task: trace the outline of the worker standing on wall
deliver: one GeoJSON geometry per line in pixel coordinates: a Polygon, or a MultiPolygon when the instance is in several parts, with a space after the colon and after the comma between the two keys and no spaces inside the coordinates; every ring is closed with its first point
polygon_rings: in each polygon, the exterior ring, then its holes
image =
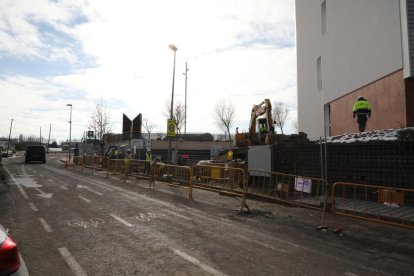
{"type": "Polygon", "coordinates": [[[357,121],[359,126],[359,130],[360,132],[364,132],[366,125],[367,120],[371,115],[371,103],[364,98],[365,97],[359,96],[353,107],[353,117],[357,116],[357,121]]]}

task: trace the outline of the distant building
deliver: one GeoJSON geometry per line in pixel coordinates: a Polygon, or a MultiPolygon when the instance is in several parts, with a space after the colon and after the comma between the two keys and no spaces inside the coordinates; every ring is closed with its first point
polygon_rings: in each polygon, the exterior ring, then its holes
{"type": "Polygon", "coordinates": [[[372,117],[368,121],[366,130],[398,128],[414,125],[414,0],[296,0],[297,67],[298,97],[298,130],[307,133],[310,138],[322,137],[325,129],[328,136],[358,131],[358,125],[352,117],[352,107],[358,96],[363,96],[372,103],[372,117]]]}

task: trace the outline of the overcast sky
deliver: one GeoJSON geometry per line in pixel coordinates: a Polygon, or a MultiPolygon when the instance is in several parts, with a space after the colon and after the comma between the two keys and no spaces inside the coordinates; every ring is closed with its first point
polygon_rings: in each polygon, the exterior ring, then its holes
{"type": "Polygon", "coordinates": [[[102,99],[110,114],[114,132],[120,133],[122,129],[122,113],[133,119],[139,113],[157,126],[153,132],[166,132],[165,103],[171,100],[173,61],[174,53],[167,45],[174,44],[179,49],[176,53],[176,71],[174,103],[184,103],[185,63],[188,62],[187,132],[200,132],[223,133],[216,126],[213,117],[214,104],[225,99],[236,107],[236,118],[233,132],[238,125],[239,130],[248,130],[251,107],[267,98],[285,103],[289,109],[289,121],[285,132],[295,132],[294,123],[297,117],[296,61],[295,34],[295,13],[294,0],[154,0],[150,1],[134,0],[0,0],[0,92],[1,100],[0,125],[0,137],[8,137],[11,119],[13,119],[12,137],[17,137],[21,134],[38,136],[41,127],[43,137],[48,137],[50,123],[52,127],[51,138],[58,142],[69,139],[69,124],[70,108],[65,104],[73,104],[72,125],[72,140],[79,139],[88,128],[89,122],[96,105],[102,99]]]}

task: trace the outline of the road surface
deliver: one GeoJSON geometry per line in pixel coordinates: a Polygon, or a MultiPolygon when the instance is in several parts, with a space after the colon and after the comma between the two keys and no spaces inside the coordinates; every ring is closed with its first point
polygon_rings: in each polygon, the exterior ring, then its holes
{"type": "Polygon", "coordinates": [[[248,275],[414,275],[414,231],[371,223],[341,219],[345,229],[342,235],[333,234],[333,225],[328,219],[328,231],[315,230],[321,219],[320,212],[306,209],[248,200],[252,212],[239,212],[240,198],[227,197],[211,192],[195,190],[192,199],[188,199],[187,190],[158,183],[155,189],[149,189],[147,180],[130,179],[124,184],[119,177],[113,175],[108,179],[101,173],[92,174],[90,170],[82,172],[76,167],[65,168],[59,155],[49,155],[46,164],[25,164],[22,157],[5,159],[5,165],[0,168],[0,223],[9,228],[17,241],[31,275],[248,275]]]}

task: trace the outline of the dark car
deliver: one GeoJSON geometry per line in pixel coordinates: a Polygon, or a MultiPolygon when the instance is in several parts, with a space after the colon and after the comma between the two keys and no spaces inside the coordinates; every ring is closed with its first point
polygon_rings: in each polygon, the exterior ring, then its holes
{"type": "Polygon", "coordinates": [[[0,275],[8,275],[15,276],[28,275],[28,272],[24,262],[19,253],[15,240],[11,237],[6,229],[0,224],[0,275]]]}
{"type": "Polygon", "coordinates": [[[25,159],[25,163],[30,163],[28,162],[36,161],[44,163],[46,163],[46,149],[44,146],[40,145],[28,145],[26,149],[25,159]]]}

